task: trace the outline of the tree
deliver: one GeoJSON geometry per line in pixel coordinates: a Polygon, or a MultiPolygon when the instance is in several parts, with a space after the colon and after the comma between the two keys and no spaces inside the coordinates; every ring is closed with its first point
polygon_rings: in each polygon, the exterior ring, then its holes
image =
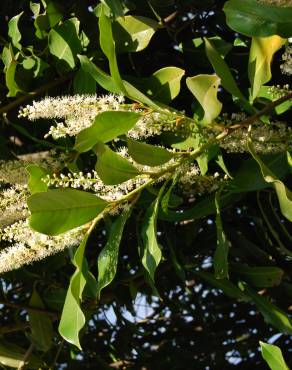
{"type": "Polygon", "coordinates": [[[0,268],[2,275],[0,362],[2,367],[26,368],[177,369],[236,369],[287,367],[280,350],[268,344],[261,343],[264,362],[258,349],[259,341],[276,342],[289,366],[291,323],[291,240],[292,198],[287,182],[291,167],[291,130],[288,120],[292,93],[287,83],[291,74],[291,59],[292,7],[289,1],[155,1],[45,1],[5,3],[2,11],[2,120],[0,150],[1,241],[0,268]]]}

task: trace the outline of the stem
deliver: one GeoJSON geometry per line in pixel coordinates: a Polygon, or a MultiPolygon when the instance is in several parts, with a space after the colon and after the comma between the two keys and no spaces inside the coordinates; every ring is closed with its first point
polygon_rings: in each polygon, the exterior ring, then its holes
{"type": "Polygon", "coordinates": [[[28,359],[32,352],[34,348],[34,344],[32,342],[30,346],[24,355],[23,359],[20,363],[17,370],[23,370],[25,367],[28,359]]]}

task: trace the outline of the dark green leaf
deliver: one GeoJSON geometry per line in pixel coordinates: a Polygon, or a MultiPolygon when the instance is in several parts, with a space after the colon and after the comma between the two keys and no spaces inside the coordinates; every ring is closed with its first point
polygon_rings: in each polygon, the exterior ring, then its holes
{"type": "Polygon", "coordinates": [[[14,97],[18,94],[17,93],[22,91],[22,90],[18,85],[17,81],[15,80],[16,76],[16,71],[18,64],[15,60],[12,60],[8,67],[7,67],[5,75],[6,85],[9,91],[7,95],[9,97],[14,97]]]}
{"type": "Polygon", "coordinates": [[[260,288],[266,288],[275,286],[280,284],[282,280],[284,272],[283,270],[277,267],[271,266],[250,267],[238,264],[234,264],[234,269],[239,276],[245,281],[255,287],[260,288]]]}
{"type": "Polygon", "coordinates": [[[93,194],[87,192],[74,189],[53,189],[46,192],[35,193],[29,197],[27,202],[31,213],[30,220],[30,226],[37,231],[49,235],[57,235],[82,225],[90,221],[98,215],[106,207],[107,203],[93,194]]]}
{"type": "Polygon", "coordinates": [[[262,3],[256,0],[228,0],[225,4],[223,9],[226,15],[226,21],[229,27],[235,31],[250,36],[266,37],[273,35],[278,35],[282,37],[287,38],[292,35],[292,7],[281,7],[262,3]]]}
{"type": "Polygon", "coordinates": [[[217,191],[215,195],[216,217],[217,241],[217,245],[213,261],[214,268],[215,278],[220,279],[229,278],[228,269],[228,265],[229,243],[223,229],[221,217],[220,212],[220,204],[219,206],[220,198],[220,191],[217,191]]]}
{"type": "Polygon", "coordinates": [[[118,261],[119,249],[120,242],[122,237],[124,227],[127,220],[131,213],[131,209],[130,208],[124,209],[121,215],[117,217],[117,218],[111,226],[110,233],[107,242],[105,246],[100,253],[98,257],[98,283],[97,292],[98,300],[100,297],[100,293],[102,289],[111,283],[114,278],[116,274],[118,261]]]}
{"type": "Polygon", "coordinates": [[[113,151],[107,146],[101,143],[100,143],[95,146],[95,151],[98,155],[98,159],[95,168],[98,175],[105,185],[114,185],[122,183],[140,174],[140,171],[135,167],[132,164],[129,160],[125,158],[113,151]]]}
{"type": "MultiPolygon", "coordinates": [[[[0,362],[2,365],[14,368],[19,368],[19,366],[23,365],[23,360],[26,350],[12,343],[0,339],[0,362]]],[[[31,354],[28,359],[27,368],[34,369],[38,369],[43,367],[43,361],[35,355],[31,354]]]]}
{"type": "Polygon", "coordinates": [[[73,86],[74,94],[94,94],[96,91],[96,82],[94,78],[81,67],[75,75],[73,83],[73,86]]]}
{"type": "Polygon", "coordinates": [[[124,13],[123,10],[123,5],[121,1],[119,0],[101,0],[101,3],[107,6],[111,11],[115,17],[122,17],[124,13]]]}
{"type": "Polygon", "coordinates": [[[83,130],[77,135],[74,149],[80,152],[85,152],[91,149],[97,142],[101,142],[105,143],[110,141],[128,132],[137,122],[141,116],[139,113],[132,112],[114,111],[106,111],[97,115],[93,123],[90,127],[83,130]]]}
{"type": "MultiPolygon", "coordinates": [[[[50,318],[47,313],[39,312],[32,310],[28,310],[29,317],[29,321],[31,332],[31,338],[33,342],[37,349],[45,352],[49,350],[52,345],[53,337],[53,329],[52,322],[50,318]]],[[[41,298],[35,288],[30,299],[30,306],[36,308],[45,309],[44,305],[41,298]]]]}

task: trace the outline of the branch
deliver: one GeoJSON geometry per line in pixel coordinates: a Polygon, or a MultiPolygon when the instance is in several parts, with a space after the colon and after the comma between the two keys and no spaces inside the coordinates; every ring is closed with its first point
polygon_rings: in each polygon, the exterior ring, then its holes
{"type": "Polygon", "coordinates": [[[18,370],[22,370],[24,369],[28,359],[32,352],[34,348],[34,344],[32,342],[30,346],[24,355],[23,359],[20,363],[17,369],[18,370]]]}
{"type": "Polygon", "coordinates": [[[40,308],[33,307],[22,304],[14,303],[2,300],[0,300],[0,304],[2,304],[9,307],[26,310],[27,311],[31,311],[39,313],[44,313],[55,317],[60,315],[59,314],[58,312],[57,312],[44,309],[40,308]]]}
{"type": "Polygon", "coordinates": [[[37,96],[42,94],[48,90],[53,88],[59,85],[68,80],[72,77],[72,74],[68,74],[70,75],[63,76],[44,85],[34,91],[27,93],[27,95],[22,96],[4,106],[4,107],[0,108],[0,114],[4,114],[17,107],[23,103],[37,96]]]}

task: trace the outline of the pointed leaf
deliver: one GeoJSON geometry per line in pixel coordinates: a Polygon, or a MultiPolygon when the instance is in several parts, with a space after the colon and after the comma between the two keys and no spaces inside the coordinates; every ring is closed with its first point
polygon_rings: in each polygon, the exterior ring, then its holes
{"type": "Polygon", "coordinates": [[[21,49],[22,46],[21,46],[20,42],[21,38],[21,34],[19,30],[18,25],[19,20],[23,13],[24,12],[22,12],[17,15],[11,18],[8,23],[8,35],[11,39],[12,43],[17,49],[21,49]]]}
{"type": "Polygon", "coordinates": [[[64,339],[70,343],[74,344],[76,346],[81,350],[81,347],[79,339],[79,333],[85,324],[86,320],[82,310],[80,307],[82,296],[82,294],[86,284],[86,277],[83,270],[84,257],[84,253],[89,234],[86,234],[83,240],[80,245],[76,251],[74,256],[73,263],[76,268],[74,273],[71,278],[64,305],[61,318],[59,325],[59,332],[64,339]]]}
{"type": "Polygon", "coordinates": [[[63,233],[76,227],[84,224],[90,221],[103,211],[107,204],[105,201],[93,194],[87,192],[74,189],[53,189],[46,192],[35,193],[29,197],[27,202],[31,213],[30,222],[30,226],[37,231],[49,235],[55,235],[63,233]]]}
{"type": "Polygon", "coordinates": [[[145,165],[152,166],[159,166],[167,162],[174,157],[174,154],[166,150],[166,149],[141,142],[128,138],[127,141],[129,153],[132,158],[138,163],[145,165]]]}
{"type": "Polygon", "coordinates": [[[136,52],[140,51],[146,48],[159,25],[157,21],[146,17],[140,16],[136,16],[128,15],[117,18],[113,25],[113,33],[114,39],[116,43],[116,49],[117,53],[136,52]]]}
{"type": "Polygon", "coordinates": [[[271,370],[289,370],[289,369],[284,359],[280,348],[274,345],[266,343],[260,341],[261,350],[262,352],[262,356],[268,364],[271,370]]]}
{"type": "Polygon", "coordinates": [[[251,138],[249,135],[248,140],[248,148],[253,157],[256,161],[260,167],[264,180],[268,183],[272,184],[276,192],[279,202],[281,211],[284,216],[290,221],[292,221],[292,192],[285,186],[283,182],[279,180],[276,176],[264,163],[261,159],[256,153],[253,147],[251,138]]]}
{"type": "Polygon", "coordinates": [[[95,168],[98,175],[105,185],[114,185],[122,183],[140,174],[140,171],[135,167],[132,164],[129,160],[125,158],[113,151],[107,146],[100,143],[95,146],[95,151],[98,155],[98,159],[95,168]]]}
{"type": "Polygon", "coordinates": [[[216,250],[214,256],[214,262],[213,260],[215,276],[218,280],[219,279],[229,278],[228,269],[228,261],[229,247],[229,243],[224,232],[221,219],[219,202],[220,200],[220,193],[218,190],[215,195],[216,217],[217,241],[217,245],[216,250]]]}
{"type": "Polygon", "coordinates": [[[75,144],[74,149],[80,152],[85,152],[91,149],[97,142],[101,142],[106,143],[128,132],[132,128],[133,128],[141,116],[139,113],[132,112],[114,111],[106,111],[97,115],[94,120],[93,125],[83,130],[77,135],[75,144]]]}
{"type": "Polygon", "coordinates": [[[192,93],[199,102],[202,107],[204,111],[204,116],[202,120],[202,123],[207,125],[212,123],[216,119],[220,113],[222,108],[222,104],[217,98],[218,89],[220,82],[220,78],[215,75],[205,75],[201,74],[196,76],[187,78],[186,81],[187,86],[192,93]]]}
{"type": "Polygon", "coordinates": [[[258,37],[253,37],[252,40],[249,58],[248,72],[249,80],[252,88],[251,97],[253,101],[258,95],[260,91],[261,86],[268,82],[272,78],[271,69],[271,63],[275,52],[281,48],[285,41],[285,40],[278,36],[274,35],[269,37],[262,38],[258,37]]]}
{"type": "Polygon", "coordinates": [[[127,220],[131,212],[131,208],[127,208],[123,210],[121,215],[117,217],[117,218],[111,226],[109,236],[107,242],[105,246],[100,253],[98,257],[98,281],[97,294],[99,300],[100,298],[100,294],[102,289],[111,283],[114,278],[116,274],[117,268],[119,251],[119,247],[123,232],[124,227],[127,220]]]}

